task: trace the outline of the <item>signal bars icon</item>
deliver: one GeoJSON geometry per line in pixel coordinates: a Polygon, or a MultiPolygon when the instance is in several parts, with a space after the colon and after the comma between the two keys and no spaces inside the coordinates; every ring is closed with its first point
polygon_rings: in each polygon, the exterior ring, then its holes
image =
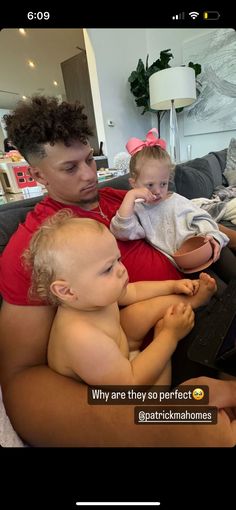
{"type": "Polygon", "coordinates": [[[173,20],[184,20],[185,18],[185,12],[184,12],[177,14],[173,16],[172,17],[173,20]]]}

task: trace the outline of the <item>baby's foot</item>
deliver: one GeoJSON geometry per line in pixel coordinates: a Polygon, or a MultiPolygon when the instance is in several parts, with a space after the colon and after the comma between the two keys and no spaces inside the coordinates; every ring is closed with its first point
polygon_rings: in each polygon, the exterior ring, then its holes
{"type": "Polygon", "coordinates": [[[201,273],[199,277],[199,288],[196,294],[190,298],[190,303],[193,308],[197,308],[203,305],[206,305],[210,300],[213,294],[217,291],[217,287],[215,279],[211,277],[206,273],[201,273]]]}

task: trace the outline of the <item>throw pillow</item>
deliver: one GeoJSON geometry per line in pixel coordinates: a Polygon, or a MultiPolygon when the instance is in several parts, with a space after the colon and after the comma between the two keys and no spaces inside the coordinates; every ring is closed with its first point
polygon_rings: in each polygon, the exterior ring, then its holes
{"type": "Polygon", "coordinates": [[[175,180],[176,192],[184,196],[190,200],[194,198],[202,198],[200,197],[210,198],[213,192],[214,184],[210,167],[209,161],[203,157],[201,158],[197,158],[186,163],[182,164],[177,164],[175,168],[175,180]]]}
{"type": "Polygon", "coordinates": [[[227,153],[226,166],[223,174],[226,178],[229,186],[234,185],[236,185],[236,139],[232,138],[230,142],[229,147],[227,153]]]}

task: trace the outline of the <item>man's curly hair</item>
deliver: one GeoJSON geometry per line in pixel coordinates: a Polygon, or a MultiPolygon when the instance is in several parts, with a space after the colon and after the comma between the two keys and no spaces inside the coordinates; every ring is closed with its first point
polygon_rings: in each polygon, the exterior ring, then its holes
{"type": "Polygon", "coordinates": [[[67,102],[60,103],[56,97],[34,96],[28,101],[20,101],[12,114],[7,114],[3,117],[6,125],[7,133],[9,138],[17,148],[24,158],[29,161],[30,157],[34,156],[42,158],[46,156],[44,145],[48,143],[52,145],[58,142],[62,142],[69,147],[74,140],[78,140],[86,144],[88,136],[92,135],[93,133],[87,122],[87,117],[83,112],[84,106],[77,102],[71,104],[67,102]]]}

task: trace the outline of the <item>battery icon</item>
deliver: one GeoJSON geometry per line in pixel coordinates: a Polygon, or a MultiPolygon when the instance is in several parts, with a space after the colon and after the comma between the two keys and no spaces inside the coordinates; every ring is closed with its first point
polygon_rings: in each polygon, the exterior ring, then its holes
{"type": "Polygon", "coordinates": [[[220,16],[219,12],[215,11],[205,11],[203,14],[203,19],[208,20],[217,20],[221,17],[220,16]]]}

